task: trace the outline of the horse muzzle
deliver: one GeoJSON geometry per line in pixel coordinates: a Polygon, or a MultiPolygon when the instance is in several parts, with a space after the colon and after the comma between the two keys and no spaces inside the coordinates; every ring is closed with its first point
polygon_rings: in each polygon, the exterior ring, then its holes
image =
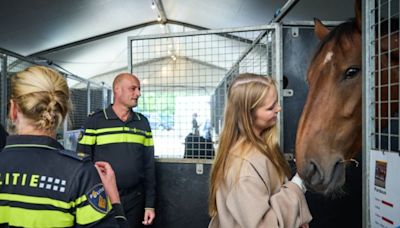
{"type": "Polygon", "coordinates": [[[306,165],[303,170],[301,170],[300,174],[303,178],[307,189],[316,192],[321,193],[325,195],[329,195],[340,190],[343,185],[345,181],[345,164],[341,158],[332,159],[329,163],[323,165],[315,160],[311,159],[306,161],[306,165]]]}

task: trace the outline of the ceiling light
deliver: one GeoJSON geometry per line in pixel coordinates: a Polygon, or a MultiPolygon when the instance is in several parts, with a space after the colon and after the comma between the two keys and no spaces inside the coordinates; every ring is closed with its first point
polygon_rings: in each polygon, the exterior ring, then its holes
{"type": "Polygon", "coordinates": [[[157,20],[159,23],[161,21],[161,17],[162,16],[158,15],[157,20]]]}
{"type": "Polygon", "coordinates": [[[156,7],[155,3],[156,2],[152,1],[151,8],[154,10],[156,7]]]}

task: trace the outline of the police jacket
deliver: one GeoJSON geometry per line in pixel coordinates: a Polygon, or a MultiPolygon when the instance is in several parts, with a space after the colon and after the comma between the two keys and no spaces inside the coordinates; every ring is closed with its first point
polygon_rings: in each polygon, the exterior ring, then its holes
{"type": "Polygon", "coordinates": [[[108,161],[112,166],[115,173],[119,190],[127,190],[131,189],[144,188],[145,200],[145,208],[154,208],[155,200],[155,173],[154,148],[152,134],[149,123],[146,117],[139,113],[131,111],[130,118],[125,122],[119,119],[110,105],[107,109],[100,110],[89,116],[85,124],[83,136],[79,141],[78,150],[80,152],[91,154],[94,161],[108,161]]]}
{"type": "Polygon", "coordinates": [[[9,136],[4,150],[0,152],[0,227],[88,227],[92,226],[99,227],[118,227],[118,223],[110,211],[111,206],[97,171],[89,159],[82,154],[65,150],[55,139],[45,136],[19,135],[21,136],[9,136]]]}

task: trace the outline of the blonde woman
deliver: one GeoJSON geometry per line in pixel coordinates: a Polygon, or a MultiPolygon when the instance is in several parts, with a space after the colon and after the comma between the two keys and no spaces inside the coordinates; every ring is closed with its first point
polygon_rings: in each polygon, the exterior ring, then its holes
{"type": "Polygon", "coordinates": [[[211,176],[209,204],[209,213],[212,218],[209,228],[226,228],[285,227],[307,227],[311,217],[304,195],[305,189],[301,179],[297,175],[289,182],[287,178],[290,174],[289,166],[279,149],[277,137],[277,114],[281,111],[276,86],[272,78],[253,74],[242,74],[233,80],[230,86],[224,117],[224,123],[220,138],[218,152],[213,165],[211,176]]]}
{"type": "MultiPolygon", "coordinates": [[[[4,150],[0,152],[0,227],[86,227],[90,226],[101,227],[119,227],[116,214],[111,211],[111,205],[95,166],[91,163],[86,155],[66,150],[55,139],[57,127],[61,124],[71,107],[69,90],[66,80],[58,73],[52,69],[40,66],[28,68],[11,77],[11,95],[9,117],[14,126],[16,135],[8,136],[4,150]]],[[[115,180],[111,168],[105,164],[96,164],[102,177],[107,179],[116,190],[115,180]]],[[[116,209],[122,210],[118,202],[113,202],[116,209]]],[[[111,199],[119,202],[118,194],[111,199]]],[[[120,221],[122,227],[127,222],[120,221]]]]}

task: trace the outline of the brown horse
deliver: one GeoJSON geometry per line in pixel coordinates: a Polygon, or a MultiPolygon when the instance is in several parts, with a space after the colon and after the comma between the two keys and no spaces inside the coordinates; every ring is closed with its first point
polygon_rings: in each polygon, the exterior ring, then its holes
{"type": "MultiPolygon", "coordinates": [[[[307,99],[298,125],[296,143],[296,163],[299,174],[305,181],[307,187],[317,192],[328,194],[337,192],[345,182],[345,167],[362,149],[362,60],[361,23],[360,4],[356,9],[356,19],[345,22],[330,31],[316,18],[315,23],[315,33],[321,41],[309,67],[307,77],[309,88],[307,99]]],[[[391,100],[398,100],[398,58],[399,48],[397,26],[397,34],[392,34],[381,39],[381,70],[379,83],[382,87],[374,94],[383,101],[387,101],[389,97],[388,88],[388,71],[385,67],[390,62],[392,66],[397,66],[391,69],[391,100]],[[388,52],[389,45],[391,50],[390,60],[388,52]],[[387,46],[389,38],[392,42],[387,46]]],[[[388,116],[388,103],[383,102],[375,114],[381,116],[388,116]]],[[[397,102],[391,105],[391,113],[398,110],[397,102]]],[[[381,128],[387,124],[383,120],[380,124],[381,128]]]]}

